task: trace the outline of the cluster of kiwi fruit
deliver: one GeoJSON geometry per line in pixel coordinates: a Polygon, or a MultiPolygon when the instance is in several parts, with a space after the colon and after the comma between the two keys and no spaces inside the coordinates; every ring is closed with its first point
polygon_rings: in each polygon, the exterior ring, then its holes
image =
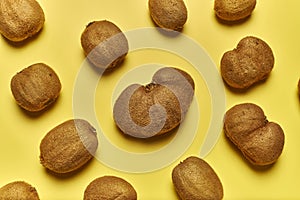
{"type": "MultiPolygon", "coordinates": [[[[195,84],[191,76],[185,71],[171,67],[166,67],[156,72],[153,77],[153,81],[145,86],[134,84],[125,89],[115,103],[113,112],[115,123],[123,133],[135,137],[146,138],[166,133],[178,126],[182,121],[193,99],[195,84]],[[152,106],[158,103],[164,107],[166,112],[162,113],[157,109],[152,118],[149,111],[152,106]],[[151,119],[155,119],[164,122],[160,129],[156,130],[160,123],[153,123],[151,129],[151,119]],[[130,121],[126,114],[130,116],[136,127],[130,126],[130,121]]],[[[282,128],[276,123],[268,122],[261,108],[255,104],[245,103],[234,107],[227,111],[224,117],[224,131],[228,137],[242,152],[245,157],[254,165],[271,165],[280,157],[284,144],[284,134],[282,128]]],[[[94,156],[98,147],[98,142],[96,131],[90,123],[82,119],[74,119],[65,121],[48,132],[40,143],[40,160],[42,165],[49,170],[57,174],[70,173],[82,167],[94,156]]],[[[255,37],[249,36],[242,39],[234,50],[224,53],[221,62],[221,75],[225,83],[231,88],[244,90],[267,78],[274,66],[274,57],[271,49],[265,41],[255,37]]],[[[11,91],[18,105],[28,112],[39,112],[46,109],[55,102],[61,92],[61,83],[58,76],[51,67],[43,63],[36,63],[17,73],[11,80],[11,91]]],[[[84,53],[93,66],[105,71],[111,71],[121,65],[129,51],[128,42],[121,30],[112,22],[105,20],[89,22],[81,36],[81,43],[84,53]]],[[[175,167],[172,172],[172,180],[179,197],[184,200],[193,199],[223,199],[223,187],[219,178],[210,165],[200,158],[192,156],[186,159],[175,167]]],[[[11,42],[22,42],[35,35],[42,29],[45,19],[43,10],[35,0],[2,0],[0,4],[0,33],[11,42]]],[[[188,14],[186,6],[183,0],[149,0],[148,4],[151,18],[156,25],[169,31],[181,31],[186,23],[188,14]]],[[[132,200],[137,199],[137,193],[131,184],[121,178],[112,176],[103,176],[92,181],[87,187],[84,193],[84,199],[117,199],[132,200]]],[[[214,5],[215,14],[221,21],[232,22],[238,22],[246,19],[250,16],[256,5],[256,0],[215,0],[214,5]]],[[[36,189],[29,184],[18,180],[0,188],[0,199],[39,199],[36,189]]],[[[300,97],[300,79],[297,86],[300,97]]]]}

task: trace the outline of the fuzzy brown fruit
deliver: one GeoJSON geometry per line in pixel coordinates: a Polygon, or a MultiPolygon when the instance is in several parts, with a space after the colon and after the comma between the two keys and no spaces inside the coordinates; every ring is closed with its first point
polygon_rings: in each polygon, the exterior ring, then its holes
{"type": "Polygon", "coordinates": [[[149,0],[148,5],[150,13],[150,15],[155,23],[159,26],[159,27],[176,31],[180,31],[183,27],[187,20],[187,9],[183,0],[149,0]]]}
{"type": "Polygon", "coordinates": [[[221,60],[221,74],[224,80],[230,87],[238,89],[246,89],[255,84],[263,80],[267,79],[273,68],[274,64],[274,56],[272,51],[268,44],[262,40],[256,37],[251,36],[247,36],[240,41],[235,49],[224,53],[224,54],[221,60]]]}
{"type": "Polygon", "coordinates": [[[0,200],[39,200],[39,197],[37,192],[36,189],[29,184],[23,181],[17,181],[6,184],[5,186],[4,186],[0,188],[0,200]]]}
{"type": "Polygon", "coordinates": [[[223,20],[230,21],[236,21],[244,19],[249,16],[250,16],[254,9],[256,5],[256,0],[215,0],[214,7],[215,12],[217,16],[218,17],[223,20]]]}
{"type": "Polygon", "coordinates": [[[107,200],[111,199],[124,200],[136,200],[137,198],[137,194],[135,190],[132,185],[125,180],[121,178],[113,176],[103,176],[92,181],[87,187],[84,193],[84,200],[107,200]]]}
{"type": "Polygon", "coordinates": [[[211,200],[209,199],[217,200],[221,200],[223,197],[223,187],[221,182],[219,178],[211,166],[206,162],[204,160],[194,156],[191,156],[186,159],[175,167],[172,172],[172,178],[173,184],[177,193],[182,200],[211,200]]]}
{"type": "Polygon", "coordinates": [[[17,73],[11,80],[11,90],[14,97],[18,105],[24,109],[31,112],[35,112],[40,111],[48,107],[55,102],[59,95],[61,90],[61,83],[57,75],[52,68],[45,64],[41,63],[37,63],[30,66],[17,73]]]}
{"type": "Polygon", "coordinates": [[[134,84],[127,87],[120,95],[114,104],[113,115],[115,122],[122,132],[128,135],[139,138],[147,138],[169,132],[178,126],[183,119],[189,107],[193,97],[194,91],[194,83],[192,78],[185,72],[176,68],[163,68],[154,74],[152,82],[145,86],[134,84]],[[172,76],[175,79],[171,79],[172,76]]]}
{"type": "Polygon", "coordinates": [[[254,104],[250,103],[242,103],[234,106],[227,111],[224,118],[224,131],[226,135],[237,147],[243,154],[248,161],[254,165],[263,166],[269,165],[275,163],[278,159],[282,152],[284,145],[284,133],[281,127],[276,123],[272,122],[268,122],[266,118],[262,109],[258,106],[254,104]]]}
{"type": "Polygon", "coordinates": [[[85,54],[90,62],[95,66],[103,70],[109,70],[113,69],[117,67],[122,63],[126,56],[129,48],[127,39],[120,29],[113,23],[109,21],[105,20],[96,21],[89,23],[83,32],[81,36],[81,44],[85,54]]]}
{"type": "Polygon", "coordinates": [[[72,120],[69,120],[57,126],[47,133],[41,142],[40,147],[40,161],[43,166],[48,169],[56,173],[60,174],[72,172],[80,168],[88,162],[92,158],[96,151],[98,146],[98,140],[96,135],[96,131],[87,121],[80,119],[76,119],[72,120]]]}
{"type": "Polygon", "coordinates": [[[34,0],[0,0],[0,33],[9,40],[15,42],[25,41],[24,40],[37,34],[42,28],[44,24],[45,20],[44,12],[38,2],[34,0]]]}
{"type": "Polygon", "coordinates": [[[194,81],[190,75],[186,72],[177,68],[171,67],[164,67],[160,69],[154,74],[152,79],[154,83],[163,85],[172,91],[178,99],[179,101],[183,116],[185,115],[188,110],[193,99],[195,87],[195,85],[194,81]]]}

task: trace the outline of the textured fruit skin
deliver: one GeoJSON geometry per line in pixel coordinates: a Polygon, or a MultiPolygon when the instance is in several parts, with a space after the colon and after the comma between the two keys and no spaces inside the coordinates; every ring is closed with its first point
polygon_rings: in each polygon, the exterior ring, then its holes
{"type": "Polygon", "coordinates": [[[120,95],[114,104],[113,113],[114,120],[116,124],[123,133],[138,138],[147,138],[168,133],[179,125],[183,120],[193,98],[195,85],[191,76],[187,73],[179,69],[171,67],[164,67],[157,71],[153,76],[152,82],[144,86],[139,84],[133,84],[127,87],[120,95]]]}
{"type": "Polygon", "coordinates": [[[171,90],[175,95],[179,101],[182,113],[184,117],[188,110],[194,97],[195,85],[193,78],[186,72],[180,69],[172,67],[164,67],[160,69],[154,74],[152,79],[154,83],[163,85],[164,86],[171,90]]]}
{"type": "Polygon", "coordinates": [[[234,106],[227,111],[224,118],[224,131],[226,135],[236,146],[242,153],[248,161],[254,165],[260,166],[264,166],[272,164],[276,162],[282,153],[284,145],[285,140],[285,136],[283,130],[279,124],[272,122],[268,122],[265,116],[263,111],[260,107],[255,104],[251,103],[242,103],[234,106]]]}
{"type": "Polygon", "coordinates": [[[40,146],[40,161],[43,166],[48,169],[58,174],[67,173],[74,171],[78,169],[87,163],[92,158],[96,151],[98,146],[98,140],[96,135],[96,131],[87,121],[80,119],[76,119],[72,120],[69,120],[57,126],[48,132],[42,140],[40,146]]]}
{"type": "Polygon", "coordinates": [[[157,84],[149,84],[145,86],[134,84],[126,88],[121,94],[117,100],[114,106],[114,119],[119,128],[123,131],[122,132],[128,135],[139,138],[146,138],[151,137],[155,135],[160,135],[168,132],[178,126],[181,120],[181,112],[180,105],[177,98],[171,90],[164,86],[157,84]]]}
{"type": "Polygon", "coordinates": [[[256,4],[256,0],[215,0],[214,5],[214,9],[216,14],[220,19],[228,21],[236,21],[244,19],[249,16],[250,16],[253,11],[255,8],[256,4]]]}
{"type": "Polygon", "coordinates": [[[43,11],[41,7],[37,1],[33,0],[0,0],[0,33],[9,40],[15,42],[19,42],[31,37],[39,32],[42,28],[44,24],[45,20],[45,16],[43,11]]]}
{"type": "Polygon", "coordinates": [[[136,200],[137,198],[137,194],[135,190],[132,185],[125,180],[121,178],[113,176],[103,176],[92,181],[87,187],[84,193],[84,200],[112,200],[110,199],[117,200],[136,200]]]}
{"type": "Polygon", "coordinates": [[[172,172],[172,179],[175,189],[181,200],[221,200],[223,197],[223,187],[221,182],[219,178],[211,166],[206,162],[202,159],[194,156],[191,156],[186,159],[175,167],[172,172]]]}
{"type": "Polygon", "coordinates": [[[31,112],[37,112],[42,110],[46,108],[55,102],[59,95],[61,90],[61,83],[57,74],[47,65],[43,63],[38,63],[30,66],[17,73],[11,80],[11,90],[14,97],[18,105],[24,109],[31,112]]]}
{"type": "Polygon", "coordinates": [[[84,51],[84,53],[88,60],[95,66],[103,70],[111,70],[117,67],[122,63],[126,56],[129,48],[127,39],[120,29],[113,23],[109,21],[105,20],[95,21],[89,23],[83,32],[81,36],[81,45],[84,51]]]}
{"type": "Polygon", "coordinates": [[[150,15],[155,23],[160,27],[163,28],[176,31],[180,31],[183,27],[187,20],[187,9],[185,5],[183,0],[149,0],[148,5],[150,13],[150,15]]]}
{"type": "Polygon", "coordinates": [[[14,182],[8,183],[8,184],[0,188],[0,200],[38,200],[40,199],[36,190],[36,189],[29,184],[23,181],[16,181],[14,182]]]}
{"type": "Polygon", "coordinates": [[[234,106],[227,111],[224,118],[224,128],[234,139],[235,140],[241,140],[244,135],[266,125],[268,122],[263,110],[258,106],[252,103],[242,103],[244,104],[239,104],[234,106]]]}
{"type": "Polygon", "coordinates": [[[240,41],[235,49],[226,52],[222,57],[220,65],[221,65],[221,74],[224,80],[230,87],[238,89],[246,89],[255,84],[268,78],[274,66],[274,56],[272,50],[267,43],[260,39],[256,37],[251,36],[247,36],[240,41]]]}

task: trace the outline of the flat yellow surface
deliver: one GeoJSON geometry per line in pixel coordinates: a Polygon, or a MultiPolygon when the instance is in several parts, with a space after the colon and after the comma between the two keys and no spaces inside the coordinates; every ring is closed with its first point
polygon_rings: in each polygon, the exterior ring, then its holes
{"type": "MultiPolygon", "coordinates": [[[[19,180],[23,180],[35,186],[42,200],[73,200],[82,199],[85,188],[93,179],[105,175],[113,175],[123,177],[134,186],[138,194],[138,199],[147,200],[163,200],[178,199],[171,181],[171,171],[180,161],[191,155],[198,155],[212,114],[212,107],[209,93],[203,80],[190,64],[180,57],[163,52],[151,50],[145,50],[130,52],[121,68],[110,74],[103,77],[96,88],[95,97],[95,113],[104,133],[112,144],[123,150],[139,154],[157,151],[170,143],[176,134],[189,132],[190,124],[196,124],[196,137],[179,158],[158,170],[140,173],[126,172],[112,168],[97,159],[93,159],[81,170],[69,176],[59,177],[48,172],[39,164],[39,144],[44,135],[55,126],[74,117],[72,102],[74,87],[79,70],[85,58],[80,43],[80,36],[85,27],[90,21],[106,19],[118,25],[124,32],[140,28],[153,27],[154,23],[150,19],[146,0],[51,0],[39,0],[47,18],[44,27],[39,35],[24,44],[16,46],[11,44],[1,36],[0,41],[0,95],[0,120],[1,126],[0,137],[0,185],[19,180]],[[195,79],[196,87],[193,109],[200,109],[200,118],[194,118],[191,110],[179,131],[164,138],[145,141],[135,140],[122,136],[113,124],[111,112],[115,89],[120,80],[131,80],[128,84],[144,80],[151,80],[151,73],[143,73],[139,76],[126,78],[126,74],[136,67],[151,63],[160,63],[166,65],[179,67],[188,70],[195,79]],[[58,74],[63,86],[61,94],[55,105],[41,115],[35,116],[30,115],[18,107],[10,91],[10,81],[13,75],[24,68],[36,62],[43,62],[51,66],[58,74]]],[[[275,54],[275,66],[268,80],[243,93],[235,93],[224,87],[226,98],[226,109],[238,103],[249,102],[256,103],[262,107],[269,120],[279,123],[284,130],[286,139],[283,152],[278,161],[271,167],[263,170],[252,167],[230,143],[225,137],[223,132],[212,151],[204,158],[216,171],[224,187],[224,199],[300,199],[300,191],[297,182],[300,178],[300,138],[299,133],[300,129],[299,116],[300,103],[297,94],[297,83],[300,76],[300,39],[299,0],[259,0],[251,17],[242,23],[233,25],[222,24],[216,18],[213,11],[213,0],[185,0],[188,11],[188,20],[182,33],[197,42],[208,52],[219,72],[219,63],[223,53],[234,48],[240,39],[249,35],[257,36],[269,44],[275,54]]],[[[137,161],[135,165],[144,165],[137,161]]],[[[101,144],[98,149],[101,153],[101,144]]]]}

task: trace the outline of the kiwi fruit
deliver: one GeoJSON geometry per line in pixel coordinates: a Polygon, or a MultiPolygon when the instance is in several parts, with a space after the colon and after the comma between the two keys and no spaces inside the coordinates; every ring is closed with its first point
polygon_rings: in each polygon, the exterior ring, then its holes
{"type": "Polygon", "coordinates": [[[32,112],[36,112],[41,111],[45,109],[54,103],[59,96],[62,87],[58,76],[53,69],[49,66],[43,63],[36,63],[22,70],[12,77],[11,82],[11,90],[14,97],[18,105],[22,108],[28,111],[32,112]]]}
{"type": "Polygon", "coordinates": [[[97,178],[90,183],[85,190],[84,195],[84,200],[107,200],[111,199],[126,200],[136,200],[137,198],[137,194],[133,186],[128,182],[122,178],[114,176],[104,176],[97,178]]]}
{"type": "Polygon", "coordinates": [[[256,0],[215,0],[214,4],[214,8],[216,16],[220,19],[222,20],[231,22],[238,21],[245,19],[250,16],[255,8],[256,4],[256,0]]]}
{"type": "Polygon", "coordinates": [[[134,84],[130,85],[124,90],[122,92],[115,102],[113,110],[113,115],[115,123],[124,134],[139,138],[147,138],[167,133],[176,128],[183,120],[192,100],[194,93],[194,82],[190,75],[186,72],[177,68],[169,67],[165,67],[157,71],[153,76],[152,82],[146,85],[134,84]]]}
{"type": "Polygon", "coordinates": [[[64,174],[76,171],[83,166],[90,160],[91,160],[96,152],[98,145],[98,140],[96,135],[96,131],[90,123],[85,120],[81,119],[72,119],[64,122],[55,127],[46,134],[42,140],[40,144],[40,161],[43,166],[47,169],[57,174],[64,174]]]}
{"type": "Polygon", "coordinates": [[[45,16],[43,10],[39,4],[36,0],[0,0],[0,32],[4,37],[13,42],[20,42],[25,40],[37,34],[42,28],[44,24],[45,20],[45,16]]]}
{"type": "Polygon", "coordinates": [[[183,27],[187,20],[188,14],[186,6],[183,0],[149,0],[148,3],[149,10],[151,18],[152,18],[156,25],[167,30],[180,31],[184,28],[183,27]]]}
{"type": "Polygon", "coordinates": [[[274,66],[274,56],[271,48],[266,42],[259,38],[252,36],[248,36],[240,40],[236,48],[227,52],[223,54],[220,65],[222,78],[230,88],[241,90],[245,90],[259,82],[266,80],[271,72],[274,66]]]}
{"type": "Polygon", "coordinates": [[[267,166],[272,164],[276,162],[282,153],[285,141],[285,137],[284,132],[280,125],[274,122],[269,122],[266,117],[262,109],[258,105],[251,103],[242,103],[234,106],[227,111],[224,118],[224,131],[226,135],[229,139],[242,153],[247,160],[252,164],[256,166],[267,166]]]}
{"type": "Polygon", "coordinates": [[[40,199],[38,195],[37,191],[34,187],[27,183],[23,181],[16,181],[7,184],[0,188],[0,200],[38,200],[40,199]]]}
{"type": "Polygon", "coordinates": [[[173,168],[172,173],[172,181],[176,191],[181,200],[208,200],[212,199],[217,200],[221,200],[223,197],[223,187],[221,182],[218,176],[212,167],[204,160],[198,157],[194,156],[190,156],[173,168]]]}
{"type": "Polygon", "coordinates": [[[90,62],[96,67],[102,70],[107,71],[111,70],[119,66],[124,60],[128,52],[129,47],[128,46],[128,42],[126,37],[119,27],[112,22],[105,20],[101,20],[99,21],[94,21],[89,23],[86,27],[81,36],[81,45],[83,49],[85,55],[90,62]]]}

